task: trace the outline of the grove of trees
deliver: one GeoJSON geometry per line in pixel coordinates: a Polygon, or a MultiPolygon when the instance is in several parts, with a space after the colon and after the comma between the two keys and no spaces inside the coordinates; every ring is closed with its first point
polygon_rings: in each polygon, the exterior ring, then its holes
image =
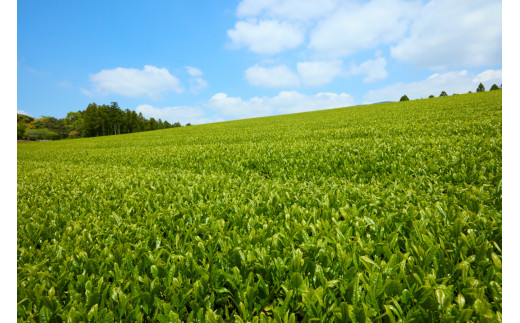
{"type": "Polygon", "coordinates": [[[70,138],[88,137],[113,135],[178,127],[182,126],[179,121],[171,124],[167,121],[157,120],[153,118],[147,119],[143,117],[142,113],[137,113],[128,109],[122,110],[117,103],[112,101],[110,105],[98,105],[94,103],[89,104],[85,110],[74,112],[69,112],[66,117],[62,119],[46,116],[37,119],[21,114],[17,114],[17,140],[52,140],[70,138]]]}

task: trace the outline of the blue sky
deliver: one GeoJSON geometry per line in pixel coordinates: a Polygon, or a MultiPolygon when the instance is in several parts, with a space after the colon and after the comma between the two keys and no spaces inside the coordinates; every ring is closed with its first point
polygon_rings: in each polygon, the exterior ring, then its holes
{"type": "Polygon", "coordinates": [[[107,104],[116,100],[123,109],[136,110],[146,116],[169,121],[194,124],[397,100],[404,94],[413,99],[439,95],[443,89],[449,94],[473,92],[481,81],[488,89],[493,83],[502,84],[502,2],[493,0],[435,0],[427,1],[401,0],[339,1],[335,0],[149,1],[26,1],[17,2],[17,111],[36,117],[47,115],[63,118],[69,112],[85,109],[89,103],[107,104]]]}

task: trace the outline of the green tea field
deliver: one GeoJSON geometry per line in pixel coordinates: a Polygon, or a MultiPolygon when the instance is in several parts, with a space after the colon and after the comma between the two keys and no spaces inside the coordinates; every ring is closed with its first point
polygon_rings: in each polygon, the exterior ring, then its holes
{"type": "Polygon", "coordinates": [[[287,115],[249,119],[113,136],[17,144],[17,320],[33,322],[366,322],[501,322],[502,313],[502,90],[428,99],[342,108],[287,115]]]}

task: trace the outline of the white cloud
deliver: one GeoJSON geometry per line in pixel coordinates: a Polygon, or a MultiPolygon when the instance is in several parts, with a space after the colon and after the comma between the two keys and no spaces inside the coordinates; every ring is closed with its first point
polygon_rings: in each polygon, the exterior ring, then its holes
{"type": "Polygon", "coordinates": [[[386,78],[388,74],[385,67],[387,63],[385,57],[380,57],[373,60],[368,60],[357,66],[352,67],[348,74],[353,75],[366,75],[362,82],[368,83],[373,82],[380,81],[386,78]]]}
{"type": "Polygon", "coordinates": [[[257,65],[252,66],[245,71],[245,79],[251,84],[256,86],[273,87],[297,87],[302,83],[308,86],[321,86],[330,83],[334,78],[343,74],[342,63],[341,59],[331,61],[318,61],[298,62],[296,67],[297,69],[297,74],[292,71],[285,65],[281,65],[270,67],[264,67],[257,65]]]}
{"type": "Polygon", "coordinates": [[[502,80],[502,71],[500,70],[487,70],[477,75],[473,80],[474,83],[482,83],[494,80],[502,80]]]}
{"type": "Polygon", "coordinates": [[[293,113],[349,106],[353,105],[354,101],[351,95],[343,93],[338,94],[334,93],[320,93],[313,95],[307,95],[294,91],[283,91],[273,97],[254,97],[248,100],[244,100],[239,97],[230,97],[223,93],[216,94],[210,99],[206,105],[207,108],[222,116],[226,119],[246,118],[273,115],[293,113]]]}
{"type": "Polygon", "coordinates": [[[149,118],[153,117],[157,120],[159,119],[170,122],[170,123],[179,122],[183,125],[187,123],[196,124],[200,124],[213,122],[222,121],[221,119],[217,119],[211,118],[206,117],[203,109],[197,107],[187,106],[178,106],[158,108],[150,105],[144,104],[145,105],[140,105],[134,110],[138,113],[142,113],[144,117],[149,118]]]}
{"type": "Polygon", "coordinates": [[[199,107],[193,106],[179,106],[159,108],[149,105],[141,105],[136,108],[136,112],[140,112],[147,118],[152,117],[158,119],[166,120],[171,123],[179,121],[182,125],[188,122],[192,124],[198,124],[222,121],[256,117],[276,115],[335,108],[355,105],[351,95],[344,93],[318,93],[314,95],[308,95],[300,93],[296,91],[281,91],[278,95],[271,97],[255,97],[245,100],[239,97],[231,97],[224,93],[217,93],[199,107]]]}
{"type": "Polygon", "coordinates": [[[430,95],[438,96],[442,91],[446,91],[450,95],[454,93],[464,94],[470,91],[475,92],[479,83],[483,82],[486,88],[489,89],[493,83],[501,84],[501,70],[488,70],[477,75],[473,75],[464,70],[460,71],[453,71],[440,74],[436,73],[424,80],[416,82],[406,83],[398,83],[385,87],[367,92],[364,97],[366,103],[374,103],[384,101],[397,101],[401,96],[405,94],[411,99],[426,98],[430,95]]]}
{"type": "Polygon", "coordinates": [[[261,15],[273,18],[302,21],[307,21],[321,17],[331,12],[337,5],[337,1],[333,0],[251,0],[244,0],[238,5],[237,12],[237,16],[242,18],[245,17],[259,16],[261,15]]]}
{"type": "Polygon", "coordinates": [[[372,0],[365,3],[353,2],[346,3],[332,14],[319,22],[310,35],[309,47],[324,55],[340,57],[349,55],[365,49],[373,48],[382,44],[388,44],[399,40],[404,37],[411,22],[420,10],[420,1],[392,0],[372,0]]]}
{"type": "Polygon", "coordinates": [[[201,70],[190,66],[185,66],[185,68],[190,76],[196,77],[198,76],[202,76],[203,74],[201,70]]]}
{"type": "MultiPolygon", "coordinates": [[[[142,70],[131,68],[123,68],[119,67],[114,69],[107,70],[103,70],[96,74],[91,74],[90,79],[94,86],[94,91],[103,94],[115,93],[123,96],[136,97],[148,96],[152,99],[157,99],[162,93],[169,92],[175,92],[180,93],[182,90],[179,80],[174,76],[170,74],[166,68],[160,68],[153,66],[145,65],[142,70]]],[[[87,95],[93,91],[83,90],[81,91],[87,95]]]]}
{"type": "Polygon", "coordinates": [[[501,39],[502,35],[501,0],[479,0],[463,1],[437,0],[428,2],[414,21],[410,29],[410,35],[391,48],[391,55],[399,60],[410,63],[417,67],[436,68],[450,68],[487,66],[501,64],[502,46],[501,39]]]}
{"type": "Polygon", "coordinates": [[[311,86],[321,86],[329,83],[337,76],[342,74],[342,60],[334,60],[332,61],[322,61],[300,62],[297,63],[297,70],[303,84],[311,86]]]}
{"type": "Polygon", "coordinates": [[[245,70],[245,77],[247,81],[251,84],[256,86],[273,87],[291,87],[298,86],[299,82],[297,75],[292,72],[286,65],[282,65],[271,67],[263,67],[255,65],[245,70]]]}
{"type": "Polygon", "coordinates": [[[255,18],[247,21],[240,21],[236,23],[234,29],[228,30],[227,33],[233,44],[239,47],[244,46],[248,47],[251,51],[262,54],[273,54],[297,47],[303,43],[304,39],[304,30],[294,25],[284,21],[270,20],[263,20],[258,22],[255,18]]]}
{"type": "Polygon", "coordinates": [[[190,79],[189,84],[190,82],[190,92],[198,94],[196,93],[198,93],[202,90],[207,87],[208,84],[207,83],[204,79],[200,78],[197,77],[197,78],[190,79]]]}

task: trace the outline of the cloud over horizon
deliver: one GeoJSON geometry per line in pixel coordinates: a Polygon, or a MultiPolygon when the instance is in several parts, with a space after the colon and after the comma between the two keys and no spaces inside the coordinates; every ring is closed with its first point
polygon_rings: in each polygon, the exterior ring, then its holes
{"type": "Polygon", "coordinates": [[[456,94],[464,94],[470,91],[475,92],[478,85],[481,81],[488,90],[494,82],[499,86],[502,82],[502,70],[487,70],[474,76],[466,70],[459,71],[452,71],[444,73],[434,73],[426,79],[419,81],[407,83],[401,82],[397,83],[381,88],[368,91],[364,97],[364,104],[375,103],[385,101],[398,101],[401,96],[405,94],[411,99],[428,98],[430,95],[439,96],[442,91],[446,91],[448,95],[456,94]]]}
{"type": "Polygon", "coordinates": [[[147,118],[151,117],[158,118],[172,122],[176,122],[197,124],[256,117],[294,113],[350,106],[354,104],[354,100],[350,94],[322,92],[312,95],[308,95],[295,91],[281,91],[277,95],[270,97],[255,97],[245,100],[239,97],[235,97],[229,96],[225,93],[216,93],[210,99],[198,106],[181,106],[165,107],[161,108],[150,105],[139,105],[136,109],[137,112],[141,112],[147,118]]]}

